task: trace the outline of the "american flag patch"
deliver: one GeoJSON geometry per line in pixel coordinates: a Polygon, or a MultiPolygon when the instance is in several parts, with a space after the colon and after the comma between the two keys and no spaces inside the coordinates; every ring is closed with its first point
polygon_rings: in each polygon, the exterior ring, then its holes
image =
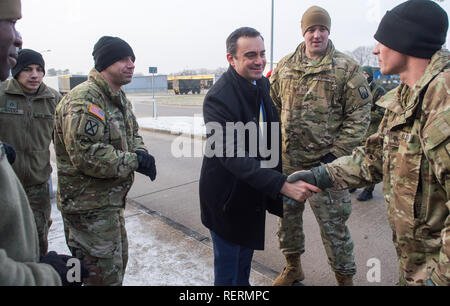
{"type": "Polygon", "coordinates": [[[92,103],[89,109],[89,112],[93,114],[99,118],[103,121],[104,121],[104,114],[102,110],[97,107],[93,104],[92,103]]]}

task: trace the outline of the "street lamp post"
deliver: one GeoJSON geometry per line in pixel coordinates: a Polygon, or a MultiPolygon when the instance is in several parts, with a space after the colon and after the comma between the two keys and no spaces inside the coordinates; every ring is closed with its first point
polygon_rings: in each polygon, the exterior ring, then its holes
{"type": "Polygon", "coordinates": [[[157,118],[156,100],[155,101],[154,92],[154,81],[155,73],[157,73],[157,67],[149,67],[149,73],[153,74],[152,75],[152,94],[153,100],[152,98],[153,104],[153,117],[156,118],[157,118]]]}

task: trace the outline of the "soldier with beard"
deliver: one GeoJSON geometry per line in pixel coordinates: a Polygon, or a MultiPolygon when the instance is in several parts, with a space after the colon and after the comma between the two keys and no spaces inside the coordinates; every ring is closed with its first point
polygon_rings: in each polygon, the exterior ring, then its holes
{"type": "Polygon", "coordinates": [[[95,44],[93,52],[95,66],[89,74],[87,81],[76,87],[65,96],[56,109],[55,138],[55,149],[58,171],[58,206],[62,213],[66,232],[66,241],[73,255],[81,260],[88,266],[90,275],[84,284],[89,285],[122,285],[128,258],[128,244],[124,217],[125,201],[134,179],[134,172],[138,171],[154,180],[156,176],[155,160],[148,152],[138,131],[139,127],[133,114],[131,102],[127,99],[121,86],[131,82],[134,71],[135,54],[129,44],[120,38],[104,36],[95,44]]]}

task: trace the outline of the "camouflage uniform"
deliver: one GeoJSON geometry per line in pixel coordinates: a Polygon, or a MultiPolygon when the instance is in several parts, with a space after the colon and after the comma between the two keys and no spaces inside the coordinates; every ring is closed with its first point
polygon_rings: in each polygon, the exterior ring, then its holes
{"type": "Polygon", "coordinates": [[[30,205],[33,211],[38,232],[41,255],[46,255],[48,247],[48,233],[51,223],[51,206],[48,181],[52,170],[50,163],[50,152],[49,147],[52,139],[55,109],[62,96],[58,92],[42,83],[35,95],[26,95],[17,80],[13,78],[0,85],[0,139],[9,144],[15,149],[17,156],[12,166],[27,194],[30,205]]]}
{"type": "Polygon", "coordinates": [[[370,84],[370,88],[373,99],[371,108],[370,123],[368,129],[363,139],[362,145],[364,145],[368,137],[373,134],[377,132],[380,123],[384,115],[385,109],[382,107],[377,105],[376,103],[386,92],[382,87],[378,85],[373,81],[370,84]]]}
{"type": "Polygon", "coordinates": [[[432,58],[424,74],[413,89],[404,84],[382,97],[378,104],[387,109],[377,133],[369,137],[365,146],[354,150],[352,156],[343,157],[326,166],[327,171],[335,186],[341,189],[362,186],[383,181],[383,191],[389,220],[393,233],[393,241],[397,252],[399,264],[399,285],[425,285],[427,279],[431,279],[436,285],[450,285],[450,164],[450,106],[449,99],[450,77],[450,53],[446,50],[440,50],[432,58]]]}
{"type": "Polygon", "coordinates": [[[123,215],[126,197],[134,179],[134,172],[138,167],[136,150],[146,150],[142,138],[138,133],[139,128],[130,103],[122,90],[114,94],[98,70],[92,69],[87,81],[74,88],[61,102],[56,109],[55,138],[55,148],[58,170],[58,207],[62,212],[66,229],[66,238],[73,255],[83,260],[89,266],[90,276],[86,283],[88,285],[121,285],[122,283],[128,258],[128,247],[123,215]]]}
{"type": "MultiPolygon", "coordinates": [[[[282,123],[282,146],[283,172],[288,175],[297,170],[308,169],[320,163],[321,159],[330,152],[337,157],[347,155],[359,144],[368,127],[371,97],[367,82],[359,66],[347,56],[335,50],[330,39],[325,56],[316,61],[307,58],[305,54],[305,44],[301,43],[295,52],[283,58],[276,67],[271,78],[271,97],[279,109],[282,123]]],[[[320,226],[322,238],[331,267],[334,271],[344,275],[354,275],[356,271],[353,254],[353,243],[348,229],[345,223],[351,212],[351,203],[348,191],[331,190],[311,197],[309,201],[320,226]]],[[[281,249],[284,254],[304,253],[304,238],[302,217],[304,205],[291,206],[284,203],[285,217],[280,219],[278,235],[281,249]]]]}
{"type": "MultiPolygon", "coordinates": [[[[369,136],[375,134],[377,131],[384,114],[385,109],[382,107],[377,105],[376,102],[386,93],[384,89],[373,81],[370,83],[370,87],[373,98],[372,106],[371,108],[370,123],[367,132],[362,141],[362,145],[364,145],[366,141],[369,136]]],[[[372,192],[375,188],[375,184],[365,187],[365,190],[372,192]]]]}

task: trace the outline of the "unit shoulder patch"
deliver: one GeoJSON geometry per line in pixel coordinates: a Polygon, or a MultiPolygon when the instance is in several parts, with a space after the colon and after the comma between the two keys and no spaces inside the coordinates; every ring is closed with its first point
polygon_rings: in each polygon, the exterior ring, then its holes
{"type": "Polygon", "coordinates": [[[364,86],[360,86],[358,89],[359,92],[362,99],[367,99],[369,97],[369,93],[366,87],[364,86]]]}
{"type": "Polygon", "coordinates": [[[99,127],[98,123],[93,120],[87,120],[85,126],[85,132],[87,135],[94,136],[97,134],[99,127]]]}

